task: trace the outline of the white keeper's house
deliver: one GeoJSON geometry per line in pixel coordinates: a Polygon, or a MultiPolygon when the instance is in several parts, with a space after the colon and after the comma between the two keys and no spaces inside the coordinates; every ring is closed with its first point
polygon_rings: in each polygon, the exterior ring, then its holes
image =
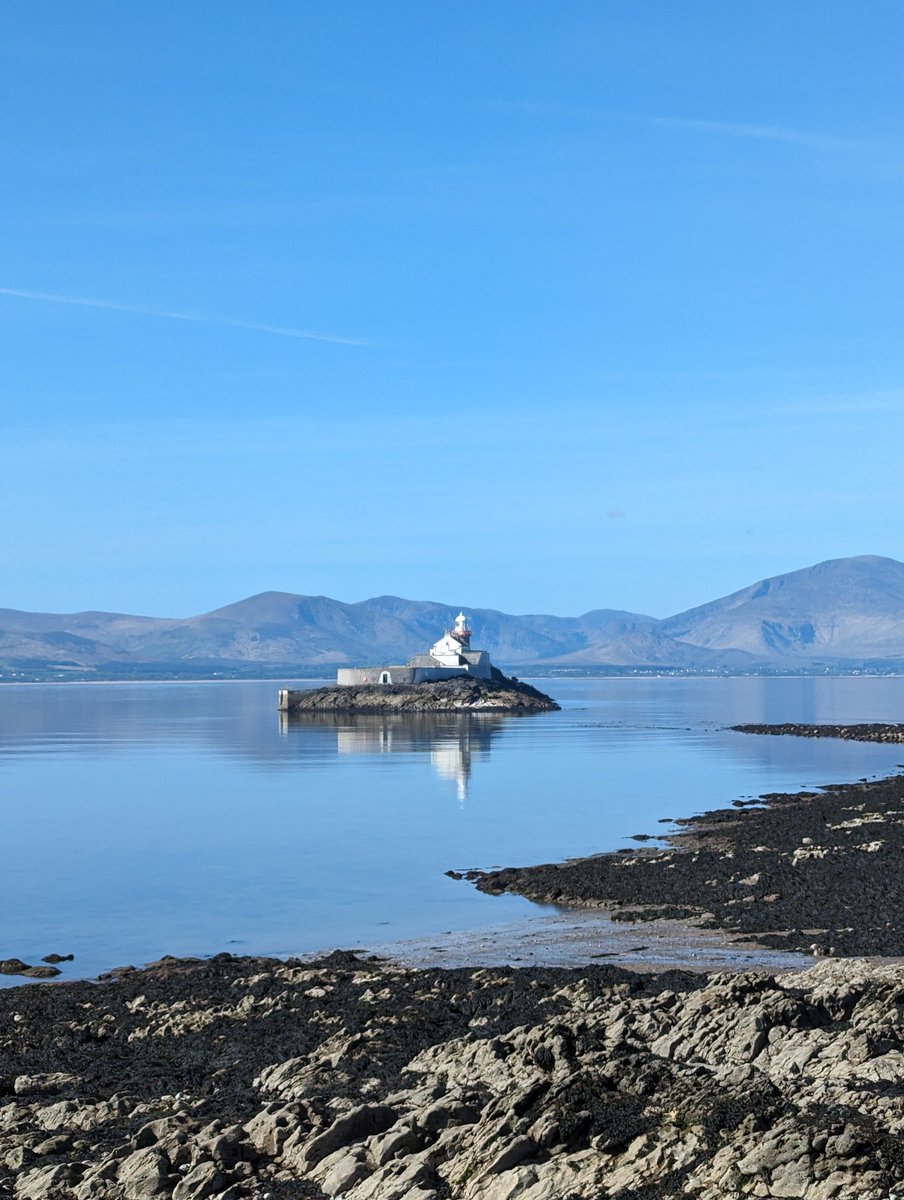
{"type": "Polygon", "coordinates": [[[456,618],[453,628],[446,630],[444,634],[431,648],[429,653],[415,656],[403,665],[345,668],[340,668],[337,673],[337,685],[372,684],[376,685],[407,684],[438,681],[461,675],[469,675],[477,678],[491,679],[494,671],[487,651],[472,650],[470,645],[471,633],[466,615],[461,611],[456,618]]]}

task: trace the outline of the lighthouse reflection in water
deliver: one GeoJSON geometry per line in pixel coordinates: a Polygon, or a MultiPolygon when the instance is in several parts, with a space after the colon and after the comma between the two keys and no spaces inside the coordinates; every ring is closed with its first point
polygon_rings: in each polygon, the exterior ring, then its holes
{"type": "Polygon", "coordinates": [[[429,754],[432,767],[439,778],[454,785],[459,802],[467,800],[469,782],[474,764],[489,755],[492,738],[502,727],[507,718],[499,714],[458,714],[394,715],[319,715],[314,718],[289,716],[288,721],[292,726],[331,725],[335,726],[337,753],[342,754],[429,754]]]}
{"type": "Polygon", "coordinates": [[[337,730],[337,749],[340,754],[361,753],[429,753],[432,766],[438,777],[455,785],[458,800],[463,803],[467,798],[469,781],[474,763],[489,754],[492,735],[500,729],[505,719],[501,716],[460,714],[449,716],[432,715],[419,717],[368,717],[346,718],[347,724],[337,730]]]}

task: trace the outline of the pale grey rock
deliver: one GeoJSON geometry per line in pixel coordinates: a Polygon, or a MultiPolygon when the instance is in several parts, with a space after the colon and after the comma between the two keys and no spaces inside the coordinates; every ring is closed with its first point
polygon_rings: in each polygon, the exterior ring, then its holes
{"type": "Polygon", "coordinates": [[[35,1115],[35,1121],[42,1128],[49,1131],[71,1127],[75,1117],[79,1110],[79,1106],[74,1100],[65,1100],[38,1109],[35,1115]]]}
{"type": "Polygon", "coordinates": [[[247,1153],[251,1148],[250,1144],[244,1143],[243,1130],[241,1126],[232,1126],[207,1139],[198,1137],[198,1145],[206,1151],[217,1165],[223,1169],[230,1170],[246,1157],[247,1153]]]}
{"type": "Polygon", "coordinates": [[[347,1193],[347,1200],[407,1200],[411,1197],[435,1197],[438,1180],[436,1169],[436,1158],[431,1151],[421,1151],[410,1155],[403,1159],[391,1161],[356,1185],[347,1193]]]}
{"type": "Polygon", "coordinates": [[[71,1167],[67,1165],[52,1165],[33,1169],[20,1177],[16,1182],[16,1200],[48,1200],[63,1189],[68,1189],[68,1185],[73,1181],[74,1175],[71,1167]]]}
{"type": "Polygon", "coordinates": [[[295,1131],[299,1123],[297,1111],[274,1103],[263,1109],[244,1125],[244,1131],[255,1148],[262,1154],[271,1158],[278,1156],[286,1139],[295,1131]]]}
{"type": "Polygon", "coordinates": [[[368,1152],[371,1160],[375,1166],[380,1167],[403,1154],[409,1154],[421,1149],[425,1141],[424,1132],[410,1123],[395,1126],[384,1134],[368,1139],[368,1152]]]}
{"type": "Polygon", "coordinates": [[[382,1133],[395,1123],[398,1113],[388,1105],[359,1105],[336,1119],[327,1129],[310,1140],[305,1146],[301,1156],[303,1165],[309,1169],[339,1148],[372,1135],[382,1133]]]}
{"type": "Polygon", "coordinates": [[[159,1195],[170,1190],[168,1182],[170,1164],[167,1158],[155,1149],[145,1148],[133,1152],[120,1165],[117,1172],[117,1179],[121,1186],[126,1200],[141,1200],[159,1195]]]}
{"type": "Polygon", "coordinates": [[[95,1197],[100,1197],[115,1194],[117,1200],[124,1200],[125,1194],[123,1187],[117,1180],[118,1169],[122,1160],[118,1162],[114,1156],[103,1158],[86,1169],[80,1182],[73,1190],[74,1200],[91,1200],[95,1197]]]}
{"type": "Polygon", "coordinates": [[[428,1133],[434,1134],[450,1125],[469,1124],[475,1122],[481,1113],[475,1107],[452,1096],[435,1102],[419,1111],[416,1115],[417,1125],[428,1133]]]}
{"type": "Polygon", "coordinates": [[[214,1162],[208,1160],[199,1163],[184,1175],[173,1191],[173,1200],[204,1200],[225,1190],[229,1183],[228,1179],[214,1162]]]}
{"type": "Polygon", "coordinates": [[[132,1141],[133,1148],[137,1149],[154,1146],[160,1143],[186,1140],[185,1123],[184,1118],[174,1117],[164,1117],[148,1122],[139,1129],[132,1141]]]}
{"type": "Polygon", "coordinates": [[[793,1162],[806,1156],[810,1148],[810,1139],[806,1132],[796,1130],[790,1122],[784,1122],[764,1135],[757,1146],[736,1164],[742,1175],[755,1175],[764,1170],[774,1171],[785,1164],[793,1162]]]}
{"type": "Polygon", "coordinates": [[[355,1185],[369,1176],[371,1171],[365,1160],[365,1154],[362,1147],[353,1152],[343,1148],[338,1150],[321,1160],[310,1174],[310,1178],[316,1182],[328,1197],[341,1197],[352,1190],[355,1185]]]}
{"type": "Polygon", "coordinates": [[[35,1154],[40,1157],[65,1154],[73,1150],[74,1142],[72,1135],[67,1133],[53,1135],[33,1146],[35,1154]]]}
{"type": "Polygon", "coordinates": [[[295,1057],[265,1068],[254,1081],[254,1086],[264,1093],[269,1093],[284,1099],[290,1098],[288,1094],[297,1078],[309,1065],[309,1059],[305,1057],[295,1057]]]}
{"type": "Polygon", "coordinates": [[[77,1076],[63,1072],[52,1072],[40,1074],[17,1076],[13,1083],[13,1091],[18,1096],[45,1096],[56,1095],[63,1091],[73,1090],[81,1082],[77,1076]]]}
{"type": "Polygon", "coordinates": [[[491,1160],[485,1169],[487,1174],[498,1174],[508,1170],[529,1158],[534,1157],[537,1153],[538,1148],[531,1138],[524,1136],[517,1136],[500,1150],[496,1157],[491,1160]]]}
{"type": "Polygon", "coordinates": [[[20,1144],[7,1151],[1,1160],[8,1169],[15,1172],[21,1172],[27,1167],[33,1165],[38,1157],[33,1150],[28,1146],[20,1144]]]}
{"type": "Polygon", "coordinates": [[[804,1198],[809,1195],[813,1182],[813,1176],[809,1159],[803,1157],[796,1160],[785,1162],[771,1173],[770,1187],[772,1196],[779,1198],[804,1198]]]}
{"type": "Polygon", "coordinates": [[[53,1104],[37,1108],[33,1114],[34,1123],[42,1129],[51,1132],[62,1130],[73,1131],[92,1131],[128,1113],[131,1108],[128,1102],[115,1096],[108,1100],[95,1104],[83,1103],[70,1099],[60,1100],[53,1104]]]}

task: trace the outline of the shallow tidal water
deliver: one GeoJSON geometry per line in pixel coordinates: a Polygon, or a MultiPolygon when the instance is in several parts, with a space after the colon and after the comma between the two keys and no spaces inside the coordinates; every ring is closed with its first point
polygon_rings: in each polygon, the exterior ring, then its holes
{"type": "Polygon", "coordinates": [[[61,978],[92,976],[121,963],[141,963],[168,954],[257,953],[286,955],[342,947],[368,947],[502,926],[556,913],[514,896],[490,897],[444,875],[445,870],[542,862],[632,845],[631,834],[668,832],[664,819],[686,816],[742,798],[892,773],[904,759],[904,746],[734,734],[724,728],[733,723],[897,721],[904,712],[904,678],[747,678],[535,680],[562,704],[563,712],[528,716],[466,715],[281,718],[275,705],[279,686],[314,686],[316,681],[173,684],[13,685],[0,687],[0,809],[4,850],[0,886],[0,955],[35,962],[49,952],[76,954],[61,978]]]}

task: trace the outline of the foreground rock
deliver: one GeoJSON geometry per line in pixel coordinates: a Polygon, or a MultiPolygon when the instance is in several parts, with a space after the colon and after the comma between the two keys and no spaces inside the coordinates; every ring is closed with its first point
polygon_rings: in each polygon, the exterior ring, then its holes
{"type": "MultiPolygon", "coordinates": [[[[19,975],[32,978],[50,978],[60,975],[61,971],[56,966],[37,966],[29,965],[19,958],[0,959],[0,974],[7,975],[19,975]]],[[[54,961],[64,961],[61,957],[49,956],[42,960],[46,963],[54,961]]]]}
{"type": "Polygon", "coordinates": [[[126,975],[118,984],[31,986],[0,993],[0,1187],[21,1200],[168,1197],[178,1200],[343,1196],[350,1200],[652,1200],[656,1197],[806,1196],[809,1200],[885,1200],[904,1178],[904,1024],[904,968],[828,960],[800,975],[635,975],[620,969],[408,971],[338,953],[309,965],[222,956],[208,963],[179,963],[126,975]]]}
{"type": "Polygon", "coordinates": [[[818,793],[765,796],[763,807],[722,809],[676,823],[687,831],[668,839],[667,848],[604,854],[562,863],[493,871],[479,876],[476,887],[489,893],[515,892],[540,901],[606,908],[615,919],[638,920],[654,917],[696,921],[702,927],[734,931],[765,946],[830,955],[904,955],[904,779],[898,776],[874,782],[835,786],[818,793]]]}
{"type": "Polygon", "coordinates": [[[439,682],[408,685],[368,685],[332,686],[316,689],[289,691],[286,711],[293,713],[315,712],[368,713],[446,711],[462,710],[516,712],[558,710],[558,704],[548,696],[524,682],[498,674],[498,679],[487,680],[461,676],[439,682]]]}

